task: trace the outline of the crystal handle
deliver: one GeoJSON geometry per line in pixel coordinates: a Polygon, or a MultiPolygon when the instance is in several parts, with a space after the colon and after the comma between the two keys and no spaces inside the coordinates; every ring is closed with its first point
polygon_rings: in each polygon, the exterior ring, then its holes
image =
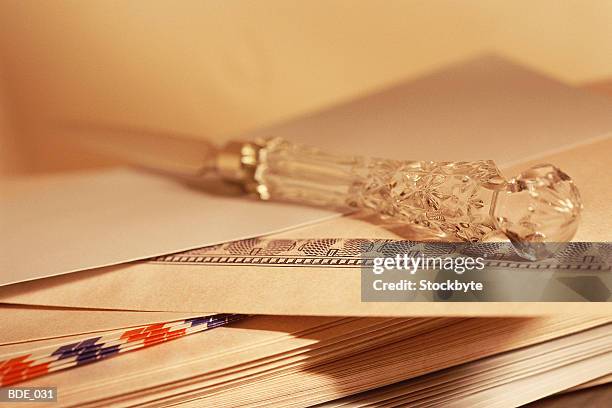
{"type": "Polygon", "coordinates": [[[503,177],[492,160],[464,162],[403,161],[336,155],[314,148],[295,144],[281,138],[273,138],[260,142],[255,150],[252,143],[241,160],[250,170],[250,185],[261,199],[288,201],[320,206],[345,207],[374,211],[382,217],[425,227],[438,234],[462,241],[481,241],[499,232],[503,233],[515,243],[570,240],[575,232],[582,207],[577,189],[570,178],[554,166],[542,165],[531,168],[509,181],[503,177]]]}

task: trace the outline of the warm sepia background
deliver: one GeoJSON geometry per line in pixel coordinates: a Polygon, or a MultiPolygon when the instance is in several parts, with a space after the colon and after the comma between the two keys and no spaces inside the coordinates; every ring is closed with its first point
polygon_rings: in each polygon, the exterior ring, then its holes
{"type": "Polygon", "coordinates": [[[0,174],[58,170],[100,164],[102,160],[71,153],[57,128],[57,122],[74,120],[140,128],[221,139],[297,114],[321,107],[483,52],[497,52],[570,83],[582,84],[612,79],[612,0],[536,1],[450,1],[91,1],[0,0],[0,174]]]}

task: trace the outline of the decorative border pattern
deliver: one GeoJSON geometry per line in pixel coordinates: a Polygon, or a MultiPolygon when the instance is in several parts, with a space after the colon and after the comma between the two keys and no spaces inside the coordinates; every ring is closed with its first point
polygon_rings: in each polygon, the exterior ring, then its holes
{"type": "Polygon", "coordinates": [[[213,314],[215,315],[204,316],[166,323],[159,323],[118,332],[104,336],[93,337],[78,342],[40,350],[34,353],[24,354],[0,360],[0,386],[8,386],[50,373],[94,362],[129,351],[145,348],[191,334],[201,332],[228,324],[246,317],[246,315],[232,314],[213,314]]]}
{"type": "Polygon", "coordinates": [[[374,256],[393,256],[399,253],[417,257],[423,254],[430,256],[483,256],[487,267],[495,268],[600,271],[612,271],[610,256],[612,252],[612,244],[584,242],[563,243],[552,259],[540,261],[527,261],[516,254],[509,243],[457,243],[419,242],[402,240],[329,238],[323,239],[276,239],[254,238],[221,244],[154,258],[148,261],[152,263],[238,266],[360,268],[372,266],[374,256]]]}

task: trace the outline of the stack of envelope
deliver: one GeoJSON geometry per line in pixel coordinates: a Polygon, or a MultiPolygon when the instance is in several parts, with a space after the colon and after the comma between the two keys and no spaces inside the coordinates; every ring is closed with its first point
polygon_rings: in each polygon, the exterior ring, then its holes
{"type": "MultiPolygon", "coordinates": [[[[553,303],[361,302],[360,269],[348,266],[346,250],[368,240],[417,240],[427,238],[401,226],[383,224],[367,215],[251,200],[245,197],[211,194],[169,178],[125,168],[4,181],[1,186],[2,242],[0,285],[0,383],[6,387],[55,387],[56,399],[49,406],[99,407],[164,406],[208,407],[321,406],[327,407],[400,406],[517,406],[572,389],[602,384],[612,379],[612,309],[609,302],[553,303]],[[297,247],[308,257],[292,258],[286,254],[297,247]],[[312,263],[323,254],[327,262],[312,263]]],[[[580,189],[586,210],[575,240],[589,242],[610,242],[612,227],[609,211],[612,188],[606,180],[612,143],[612,99],[577,89],[496,57],[482,57],[314,114],[250,134],[246,138],[272,134],[337,152],[401,159],[493,159],[509,177],[534,163],[553,162],[571,175],[580,189]]]]}
{"type": "Polygon", "coordinates": [[[27,358],[13,360],[3,378],[27,386],[57,387],[61,405],[71,406],[160,406],[184,404],[191,406],[306,406],[324,402],[331,406],[360,406],[360,401],[399,399],[429,405],[446,402],[508,406],[510,401],[524,403],[609,374],[610,362],[605,359],[612,347],[612,326],[609,318],[576,316],[537,318],[374,318],[253,316],[225,326],[239,317],[213,315],[149,325],[2,345],[5,352],[23,355],[27,350],[27,358]],[[394,386],[363,394],[358,393],[390,384],[394,386]],[[28,365],[25,370],[16,369],[16,365],[28,365]]]}

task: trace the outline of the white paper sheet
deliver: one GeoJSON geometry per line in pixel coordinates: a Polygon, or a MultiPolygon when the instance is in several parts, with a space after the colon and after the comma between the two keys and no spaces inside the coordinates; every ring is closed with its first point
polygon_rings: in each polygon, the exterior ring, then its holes
{"type": "Polygon", "coordinates": [[[337,215],[333,212],[319,209],[208,194],[170,179],[127,169],[115,169],[35,178],[4,183],[0,187],[0,222],[2,234],[0,246],[0,285],[141,259],[185,249],[264,234],[302,225],[337,215]]]}

